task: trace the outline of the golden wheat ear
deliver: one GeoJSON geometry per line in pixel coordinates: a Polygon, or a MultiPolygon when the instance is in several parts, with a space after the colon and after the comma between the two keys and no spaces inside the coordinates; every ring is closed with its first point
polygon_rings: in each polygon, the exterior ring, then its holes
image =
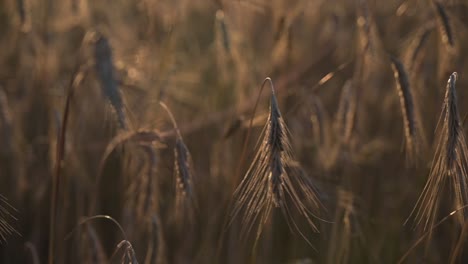
{"type": "Polygon", "coordinates": [[[129,128],[128,121],[125,112],[125,108],[124,103],[117,79],[114,67],[112,50],[108,40],[104,36],[100,35],[94,44],[94,49],[95,69],[97,73],[98,79],[100,80],[103,94],[109,102],[117,116],[117,119],[121,128],[125,130],[129,128]]]}
{"type": "Polygon", "coordinates": [[[417,113],[417,109],[414,103],[413,93],[411,89],[409,77],[402,63],[396,57],[390,56],[391,63],[396,83],[396,87],[400,101],[400,106],[402,115],[405,140],[405,153],[407,166],[415,167],[420,163],[422,150],[424,145],[424,140],[421,132],[419,116],[417,113]]]}
{"type": "Polygon", "coordinates": [[[448,47],[453,48],[455,45],[455,38],[453,30],[449,16],[445,8],[440,2],[436,1],[432,1],[432,3],[437,15],[437,22],[439,26],[439,30],[441,34],[443,44],[447,46],[448,47]]]}
{"type": "Polygon", "coordinates": [[[165,103],[160,102],[160,104],[169,116],[175,131],[176,137],[174,151],[174,173],[176,181],[176,214],[181,220],[185,218],[190,221],[193,217],[193,213],[197,210],[197,205],[195,198],[193,184],[194,173],[192,157],[188,149],[183,140],[182,136],[172,113],[165,103]]]}
{"type": "Polygon", "coordinates": [[[271,79],[267,77],[262,86],[269,81],[271,88],[270,109],[267,122],[259,139],[259,145],[256,155],[244,177],[234,194],[235,200],[234,208],[231,213],[231,223],[236,216],[241,215],[243,224],[241,236],[245,236],[253,231],[255,232],[255,243],[259,239],[263,228],[271,217],[272,209],[277,208],[281,210],[291,230],[299,234],[311,245],[305,234],[300,229],[296,223],[295,214],[304,217],[313,231],[318,232],[318,229],[313,219],[318,219],[318,215],[322,206],[319,200],[315,189],[308,178],[298,167],[292,155],[289,139],[289,132],[280,111],[271,79]]]}
{"type": "MultiPolygon", "coordinates": [[[[441,113],[436,130],[436,149],[430,173],[428,179],[420,197],[417,202],[410,216],[415,216],[415,225],[423,224],[423,228],[431,230],[436,222],[439,208],[441,200],[445,191],[444,186],[450,185],[450,195],[453,209],[460,208],[468,203],[468,188],[467,184],[468,176],[468,150],[464,134],[462,127],[457,104],[456,87],[457,73],[453,72],[447,82],[445,97],[441,113]]],[[[468,210],[466,207],[458,216],[458,220],[462,226],[468,215],[468,210]]]]}

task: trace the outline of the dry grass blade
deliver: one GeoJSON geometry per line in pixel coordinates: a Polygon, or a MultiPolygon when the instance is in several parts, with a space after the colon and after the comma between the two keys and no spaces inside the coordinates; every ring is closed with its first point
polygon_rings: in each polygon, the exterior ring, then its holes
{"type": "MultiPolygon", "coordinates": [[[[468,188],[467,184],[468,176],[467,170],[468,166],[468,151],[463,130],[461,124],[456,99],[457,101],[455,85],[458,74],[454,73],[450,76],[447,86],[444,103],[436,132],[436,149],[432,167],[424,189],[411,214],[415,214],[417,224],[423,223],[425,229],[433,227],[437,217],[437,213],[444,189],[445,184],[450,184],[450,194],[453,208],[458,208],[468,203],[468,188]]],[[[458,216],[460,224],[464,223],[468,215],[468,209],[464,208],[458,216]]]]}
{"type": "MultiPolygon", "coordinates": [[[[138,263],[136,260],[135,254],[130,242],[128,240],[127,235],[122,227],[119,222],[112,217],[108,215],[95,215],[93,216],[84,218],[66,235],[64,239],[65,241],[71,238],[73,234],[77,231],[79,227],[87,223],[92,220],[101,219],[108,220],[112,222],[119,230],[124,239],[119,243],[116,250],[113,255],[108,259],[110,263],[113,257],[121,247],[125,244],[126,246],[124,256],[130,261],[124,263],[138,263]],[[125,241],[127,243],[121,243],[125,241]]],[[[97,239],[97,236],[93,238],[92,236],[97,234],[93,234],[94,231],[88,227],[88,231],[90,231],[91,239],[97,239]]],[[[101,248],[97,250],[102,250],[101,248]]],[[[93,241],[96,242],[98,241],[93,241]]],[[[100,256],[103,257],[105,256],[100,256]]]]}
{"type": "Polygon", "coordinates": [[[122,248],[124,248],[124,252],[121,259],[121,263],[124,264],[138,264],[135,253],[133,247],[129,241],[127,240],[123,240],[117,245],[116,250],[113,255],[114,255],[122,248]]]}
{"type": "Polygon", "coordinates": [[[102,244],[100,239],[97,234],[95,229],[90,225],[89,224],[85,227],[87,227],[87,232],[89,241],[91,241],[92,246],[92,250],[93,250],[90,257],[92,261],[92,263],[105,263],[107,262],[107,258],[102,244]]]}
{"type": "Polygon", "coordinates": [[[108,158],[115,149],[126,142],[133,142],[137,144],[144,145],[153,145],[154,147],[158,147],[163,146],[163,142],[162,138],[157,130],[147,130],[143,129],[141,130],[126,132],[119,134],[111,140],[111,141],[107,146],[101,158],[98,169],[98,172],[95,183],[95,190],[93,193],[93,197],[89,212],[90,214],[94,213],[97,201],[98,190],[104,167],[106,162],[108,158]]]}
{"type": "Polygon", "coordinates": [[[144,146],[144,149],[147,154],[149,162],[148,167],[146,187],[146,191],[142,192],[145,194],[141,200],[142,208],[142,215],[147,215],[155,210],[156,210],[157,204],[155,200],[155,195],[156,191],[152,180],[156,177],[157,160],[158,162],[156,150],[151,146],[144,146]]]}
{"type": "Polygon", "coordinates": [[[9,235],[15,234],[20,235],[16,230],[11,224],[11,222],[13,222],[17,220],[17,218],[12,214],[16,212],[16,209],[9,204],[7,200],[4,196],[0,195],[0,243],[2,242],[6,242],[9,235]]]}
{"type": "Polygon", "coordinates": [[[419,244],[423,242],[426,238],[430,238],[431,235],[434,229],[438,227],[450,218],[458,213],[462,212],[462,213],[468,208],[468,204],[467,204],[458,208],[447,215],[435,224],[427,231],[419,237],[416,241],[406,252],[406,253],[399,259],[398,264],[407,263],[403,261],[410,255],[411,251],[415,249],[419,244]]]}
{"type": "Polygon", "coordinates": [[[304,234],[300,231],[291,214],[291,210],[295,209],[306,219],[312,229],[318,232],[317,226],[312,219],[322,206],[313,187],[306,176],[294,168],[287,127],[280,112],[271,79],[267,78],[270,83],[272,91],[270,103],[270,111],[267,122],[260,139],[260,145],[252,163],[234,194],[236,200],[231,215],[231,224],[235,217],[241,214],[243,222],[242,236],[246,236],[255,228],[255,242],[259,239],[263,227],[267,222],[273,207],[281,209],[291,229],[297,232],[310,244],[304,234]]]}
{"type": "Polygon", "coordinates": [[[125,245],[125,249],[124,253],[122,257],[122,263],[134,264],[138,264],[135,253],[131,244],[128,239],[126,234],[124,230],[117,220],[116,220],[112,217],[108,215],[96,215],[89,217],[85,218],[81,221],[78,224],[65,238],[65,240],[68,240],[73,234],[77,229],[80,226],[92,220],[99,219],[103,219],[108,220],[115,224],[118,228],[124,238],[117,246],[116,250],[115,251],[109,259],[109,263],[110,262],[114,256],[119,250],[123,246],[125,245]]]}
{"type": "Polygon", "coordinates": [[[109,156],[118,146],[130,141],[135,142],[139,144],[153,144],[162,143],[162,138],[157,130],[147,130],[143,129],[140,130],[122,133],[113,138],[111,142],[107,146],[101,160],[100,165],[101,171],[105,162],[109,156]]]}
{"type": "Polygon", "coordinates": [[[114,252],[111,257],[111,260],[120,250],[120,249],[124,248],[124,252],[121,259],[121,263],[124,264],[136,264],[138,263],[135,256],[135,253],[132,246],[130,242],[126,240],[122,240],[116,247],[115,251],[114,252]]]}
{"type": "Polygon", "coordinates": [[[13,132],[13,118],[11,113],[7,95],[3,89],[0,89],[0,135],[2,139],[1,142],[2,148],[0,151],[2,154],[10,152],[12,148],[13,132]]]}
{"type": "Polygon", "coordinates": [[[417,165],[420,155],[422,143],[421,135],[419,131],[419,120],[417,120],[416,108],[413,99],[412,90],[411,92],[409,77],[402,63],[396,57],[390,56],[392,67],[397,85],[396,86],[400,101],[400,106],[402,114],[405,138],[405,150],[407,165],[413,166],[417,165]]]}
{"type": "Polygon", "coordinates": [[[25,245],[25,249],[30,252],[31,258],[31,262],[34,264],[40,264],[39,257],[36,246],[30,242],[26,242],[25,245]]]}
{"type": "Polygon", "coordinates": [[[319,97],[315,96],[314,95],[311,99],[311,113],[310,120],[312,124],[313,136],[317,145],[320,146],[324,145],[327,141],[326,140],[326,131],[327,133],[326,124],[326,116],[324,107],[319,97]]]}
{"type": "Polygon", "coordinates": [[[456,263],[458,263],[457,260],[462,257],[465,247],[466,249],[466,244],[468,236],[468,221],[465,221],[465,222],[462,227],[458,238],[454,248],[453,249],[450,258],[450,262],[451,264],[456,263]]]}
{"type": "Polygon", "coordinates": [[[337,112],[335,119],[335,129],[340,139],[340,143],[347,146],[350,142],[356,113],[357,106],[355,89],[352,81],[348,80],[343,87],[337,112]]]}
{"type": "Polygon", "coordinates": [[[339,188],[338,193],[338,197],[335,220],[335,224],[332,231],[329,247],[328,254],[328,263],[349,263],[350,251],[353,227],[352,226],[352,219],[355,213],[354,204],[354,197],[352,193],[339,188]]]}
{"type": "Polygon", "coordinates": [[[65,236],[64,240],[68,240],[73,234],[77,229],[80,226],[92,220],[99,219],[109,220],[110,221],[115,224],[121,233],[124,239],[127,240],[127,236],[124,230],[117,220],[116,220],[112,217],[108,215],[93,215],[95,216],[87,217],[85,218],[80,221],[74,229],[65,236]]]}
{"type": "Polygon", "coordinates": [[[99,80],[100,80],[103,92],[105,96],[109,101],[113,108],[118,118],[118,121],[122,129],[127,129],[128,127],[127,121],[124,109],[124,105],[121,93],[118,86],[118,82],[115,75],[114,65],[113,64],[112,51],[109,43],[107,39],[103,36],[99,36],[95,44],[94,50],[95,62],[95,66],[99,80]]]}

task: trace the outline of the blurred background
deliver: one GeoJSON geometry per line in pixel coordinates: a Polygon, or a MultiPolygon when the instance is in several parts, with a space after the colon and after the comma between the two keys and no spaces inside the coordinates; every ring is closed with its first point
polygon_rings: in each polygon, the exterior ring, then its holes
{"type": "MultiPolygon", "coordinates": [[[[435,228],[430,239],[418,240],[426,234],[419,227],[413,228],[413,218],[404,226],[429,176],[436,145],[435,131],[443,103],[447,80],[452,72],[458,72],[457,91],[458,108],[464,134],[468,111],[467,84],[468,2],[460,0],[394,0],[390,1],[360,0],[197,0],[99,0],[2,0],[0,4],[0,193],[2,197],[0,230],[4,237],[0,246],[0,263],[48,263],[52,254],[55,263],[241,263],[395,263],[467,263],[466,222],[461,225],[452,217],[435,228]],[[244,222],[231,214],[236,198],[233,194],[249,167],[258,148],[257,142],[268,119],[271,91],[259,89],[266,76],[272,79],[283,118],[290,131],[289,137],[295,164],[313,185],[323,206],[320,216],[323,220],[313,219],[320,232],[313,232],[301,216],[293,216],[303,235],[291,229],[280,210],[274,209],[257,243],[254,236],[238,237],[244,222]],[[414,118],[419,130],[415,163],[408,162],[405,113],[398,90],[399,79],[394,76],[391,57],[401,64],[413,101],[414,118]],[[190,188],[190,204],[186,200],[187,184],[190,188]],[[103,217],[87,218],[96,215],[108,215],[116,221],[103,217]],[[164,101],[174,120],[161,105],[164,101]],[[253,113],[257,97],[260,103],[253,113]]],[[[449,184],[440,186],[442,195],[436,218],[440,220],[454,209],[449,184]]]]}

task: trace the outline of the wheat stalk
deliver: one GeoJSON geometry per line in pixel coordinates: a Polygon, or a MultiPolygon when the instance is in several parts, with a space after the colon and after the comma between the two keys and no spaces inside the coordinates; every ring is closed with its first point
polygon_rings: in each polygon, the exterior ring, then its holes
{"type": "Polygon", "coordinates": [[[337,194],[338,199],[336,208],[335,223],[332,230],[327,259],[327,263],[348,263],[350,260],[351,248],[351,244],[353,233],[353,221],[356,216],[355,207],[355,199],[352,192],[339,188],[337,194]]]}
{"type": "Polygon", "coordinates": [[[350,142],[355,121],[355,117],[357,108],[356,101],[356,94],[354,86],[352,81],[348,80],[344,85],[342,89],[340,100],[338,108],[335,119],[334,127],[340,140],[340,143],[347,146],[350,142]]]}
{"type": "Polygon", "coordinates": [[[147,162],[143,162],[143,164],[134,177],[130,184],[127,192],[128,200],[128,206],[131,211],[135,213],[135,218],[139,220],[139,223],[144,223],[147,219],[151,218],[151,214],[153,214],[157,208],[156,198],[155,183],[154,179],[156,176],[156,167],[158,163],[158,157],[155,148],[152,145],[144,144],[138,146],[142,149],[147,159],[147,162]]]}
{"type": "Polygon", "coordinates": [[[322,102],[318,96],[312,96],[310,101],[311,109],[310,121],[311,121],[314,140],[317,146],[322,146],[327,143],[327,139],[326,134],[327,131],[326,126],[326,116],[324,107],[322,102]]]}
{"type": "Polygon", "coordinates": [[[39,257],[36,246],[32,243],[30,242],[26,242],[25,244],[25,248],[30,252],[31,258],[31,262],[34,264],[39,264],[40,262],[39,257]]]}

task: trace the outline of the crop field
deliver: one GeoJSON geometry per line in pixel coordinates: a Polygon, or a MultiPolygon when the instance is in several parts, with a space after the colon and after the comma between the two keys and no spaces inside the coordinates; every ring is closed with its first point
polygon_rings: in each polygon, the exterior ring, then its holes
{"type": "Polygon", "coordinates": [[[468,0],[81,0],[1,0],[0,5],[0,263],[38,263],[243,264],[319,264],[468,263],[468,0]]]}

